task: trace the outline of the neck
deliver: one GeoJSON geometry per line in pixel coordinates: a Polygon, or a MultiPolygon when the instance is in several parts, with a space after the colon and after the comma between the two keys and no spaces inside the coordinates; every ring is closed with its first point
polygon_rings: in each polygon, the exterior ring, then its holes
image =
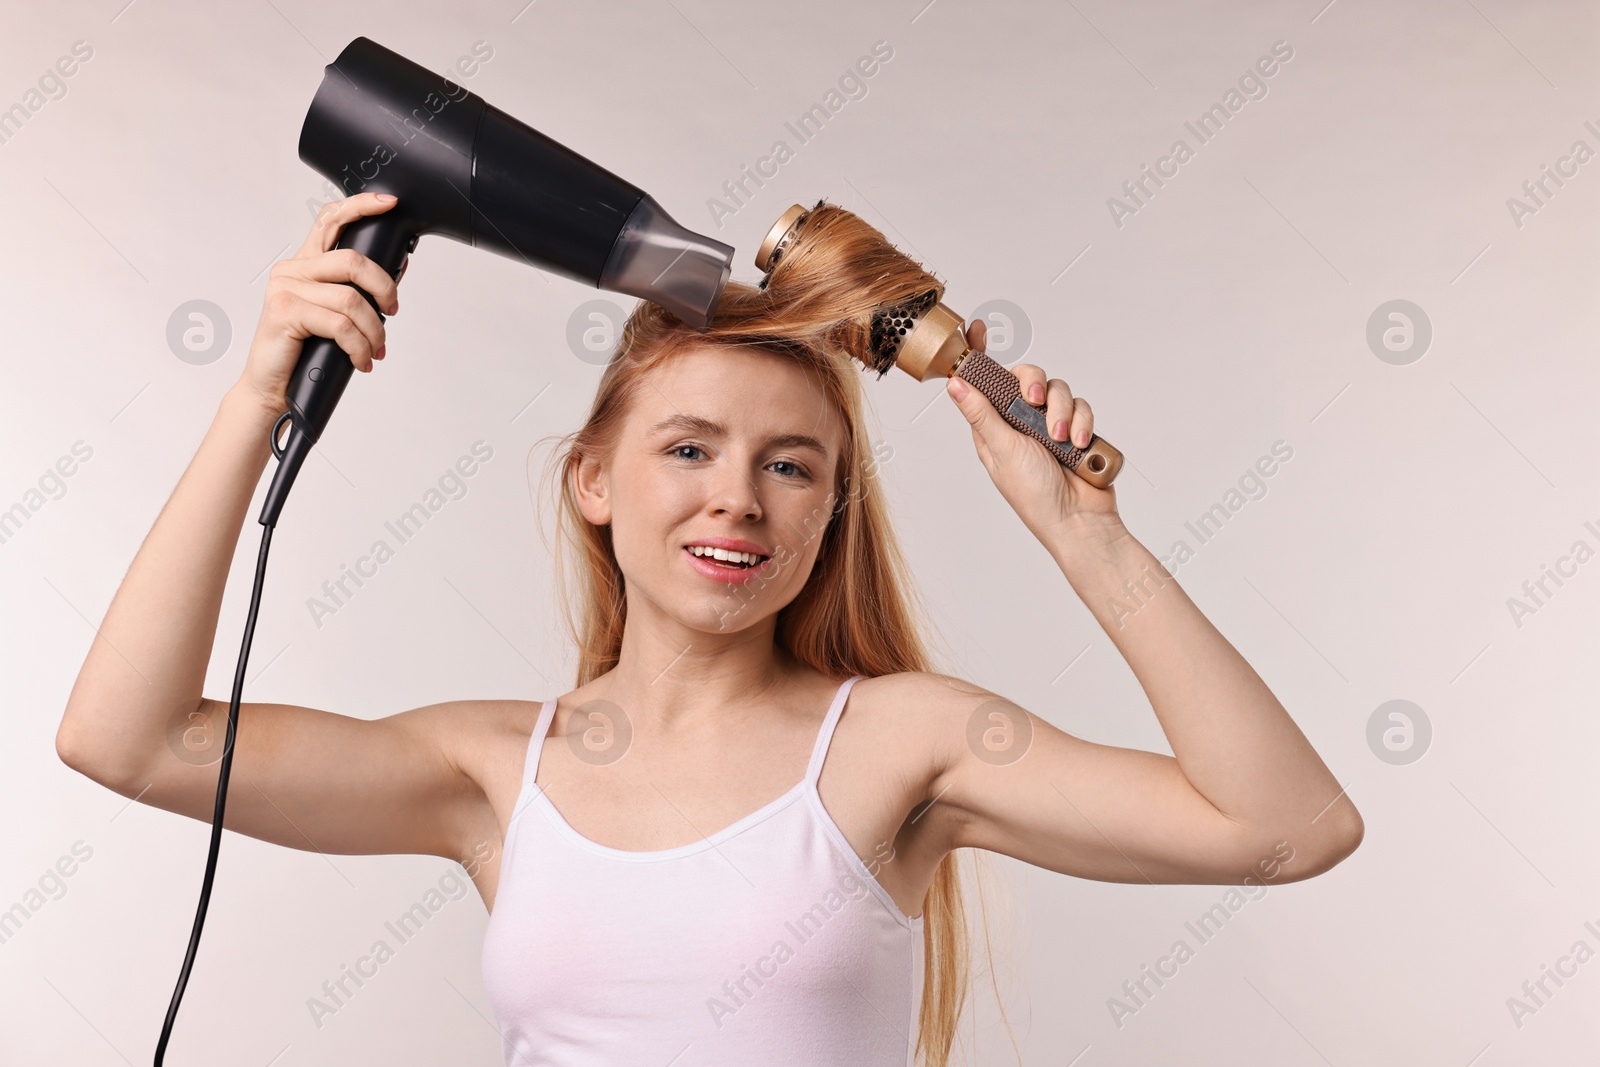
{"type": "Polygon", "coordinates": [[[596,694],[621,706],[636,723],[648,723],[667,732],[694,728],[708,720],[726,723],[726,709],[752,706],[779,689],[805,669],[775,644],[776,616],[771,615],[736,633],[710,633],[684,626],[652,605],[639,603],[643,597],[631,597],[617,665],[598,681],[596,694]]]}

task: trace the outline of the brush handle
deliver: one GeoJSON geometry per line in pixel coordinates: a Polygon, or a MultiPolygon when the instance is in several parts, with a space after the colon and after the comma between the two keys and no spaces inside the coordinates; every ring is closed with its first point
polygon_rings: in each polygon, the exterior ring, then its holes
{"type": "Polygon", "coordinates": [[[982,352],[970,352],[961,359],[953,375],[960,378],[985,395],[1008,424],[1043,444],[1060,464],[1095,487],[1104,489],[1110,486],[1122,467],[1124,458],[1121,452],[1097,435],[1092,436],[1088,447],[1082,448],[1051,438],[1046,427],[1044,412],[1027,402],[1021,395],[1019,382],[1014,374],[982,352]]]}

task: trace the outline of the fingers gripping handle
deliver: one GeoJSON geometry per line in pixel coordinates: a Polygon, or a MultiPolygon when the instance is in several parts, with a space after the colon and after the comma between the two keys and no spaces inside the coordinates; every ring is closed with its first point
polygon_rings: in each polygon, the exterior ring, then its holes
{"type": "MultiPolygon", "coordinates": [[[[331,338],[307,337],[286,392],[291,423],[286,440],[280,448],[274,426],[273,451],[280,461],[265,499],[259,523],[274,527],[299,469],[323,432],[353,373],[351,357],[331,338]]],[[[380,216],[368,216],[345,224],[334,248],[352,248],[371,259],[396,279],[420,236],[397,208],[380,216]]],[[[354,289],[385,319],[374,298],[351,282],[343,282],[354,289]]]]}
{"type": "MultiPolygon", "coordinates": [[[[308,338],[288,387],[287,396],[297,430],[310,435],[313,442],[319,439],[353,372],[352,360],[334,341],[324,338],[308,338]]],[[[404,214],[404,205],[399,205],[384,214],[360,218],[345,224],[334,247],[338,249],[352,249],[372,260],[393,278],[398,276],[410,252],[416,245],[418,236],[404,214]]],[[[344,282],[353,288],[384,318],[374,298],[351,282],[344,282]]]]}
{"type": "Polygon", "coordinates": [[[1066,468],[1098,488],[1108,488],[1123,465],[1123,454],[1097,435],[1092,436],[1088,447],[1082,448],[1052,439],[1047,430],[1044,413],[1021,397],[1019,382],[1015,375],[983,353],[971,352],[961,360],[953,375],[962,379],[985,395],[1009,425],[1039,441],[1066,468]]]}

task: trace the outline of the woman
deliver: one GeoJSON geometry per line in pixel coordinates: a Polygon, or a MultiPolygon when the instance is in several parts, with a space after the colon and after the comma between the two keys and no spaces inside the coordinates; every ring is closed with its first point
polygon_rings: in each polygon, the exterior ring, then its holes
{"type": "MultiPolygon", "coordinates": [[[[249,703],[241,713],[226,827],[276,844],[342,854],[421,853],[462,860],[491,911],[483,968],[510,1064],[946,1064],[965,990],[966,945],[955,849],[982,848],[1078,878],[1149,883],[1289,882],[1320,874],[1353,851],[1363,834],[1356,808],[1265,684],[1119,520],[1113,491],[1091,488],[1002,421],[982,394],[948,385],[993,481],[1127,658],[1177,756],[1085,743],[975,684],[931,671],[909,607],[909,585],[874,472],[855,360],[870,362],[862,313],[936,284],[851,213],[822,204],[761,289],[730,283],[709,330],[697,333],[649,303],[633,312],[586,421],[557,455],[564,530],[579,554],[580,594],[562,598],[580,653],[577,689],[545,701],[457,700],[368,721],[300,707],[249,703]]],[[[209,821],[227,702],[201,696],[226,574],[303,339],[332,336],[363,372],[384,356],[384,325],[346,280],[397,312],[397,284],[365,256],[332,248],[344,223],[393,205],[365,193],[327,206],[296,257],[275,265],[246,367],[126,575],[75,684],[57,739],[61,758],[98,782],[147,804],[209,821]],[[217,723],[209,758],[178,758],[168,737],[217,723]]],[[[1036,365],[1013,370],[1059,440],[1088,441],[1091,408],[1036,365]]]]}

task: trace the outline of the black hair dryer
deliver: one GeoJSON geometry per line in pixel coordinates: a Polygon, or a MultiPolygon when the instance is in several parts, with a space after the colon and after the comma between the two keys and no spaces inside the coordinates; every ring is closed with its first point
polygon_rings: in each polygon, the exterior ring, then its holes
{"type": "MultiPolygon", "coordinates": [[[[299,157],[346,192],[387,192],[399,199],[385,214],[357,218],[343,227],[336,248],[355,248],[397,278],[422,234],[439,234],[604,289],[655,302],[695,329],[707,326],[731,271],[733,247],[688,230],[674,221],[648,194],[495,107],[468,90],[365,37],[357,37],[328,66],[300,132],[299,157]]],[[[299,468],[324,429],[354,370],[349,357],[332,339],[308,338],[287,390],[289,409],[274,428],[272,448],[280,463],[265,498],[260,524],[274,527],[299,468]],[[284,418],[291,422],[285,441],[279,436],[284,418]]]]}

